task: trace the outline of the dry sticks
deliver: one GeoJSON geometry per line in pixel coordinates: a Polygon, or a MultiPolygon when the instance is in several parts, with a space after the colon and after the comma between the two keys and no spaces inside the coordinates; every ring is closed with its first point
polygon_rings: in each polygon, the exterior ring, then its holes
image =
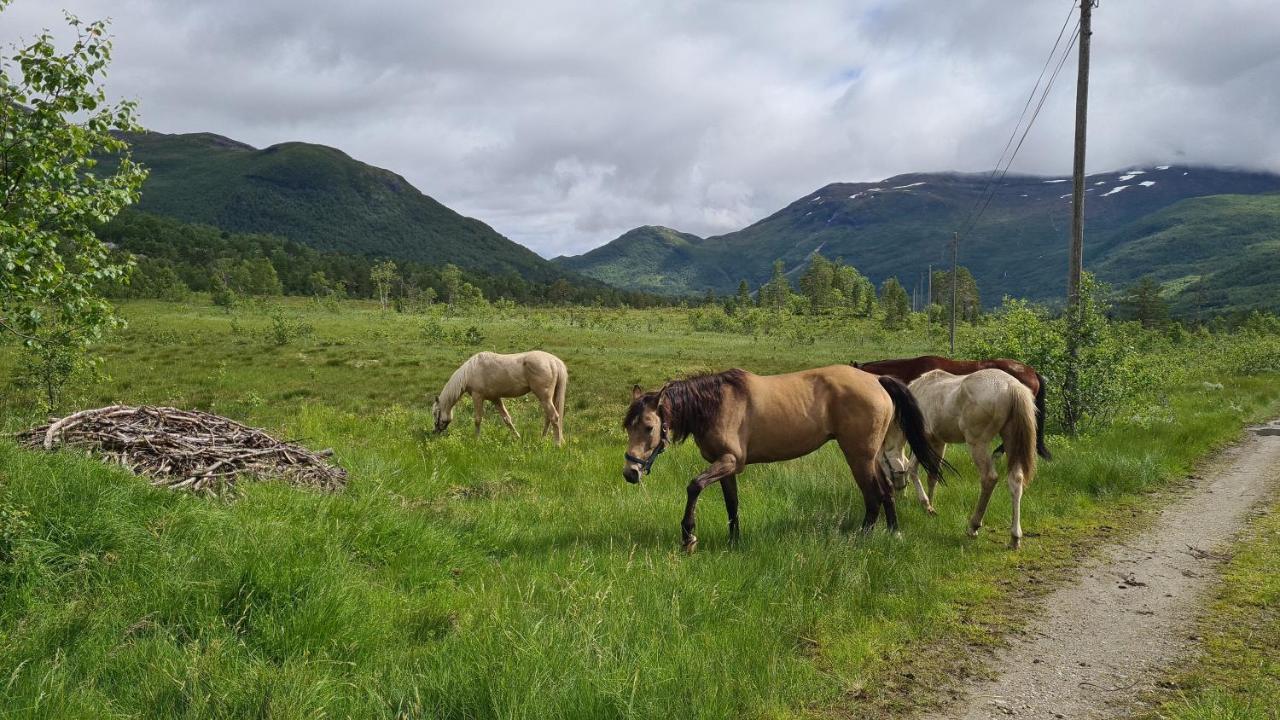
{"type": "Polygon", "coordinates": [[[294,443],[278,441],[265,432],[214,414],[163,407],[114,405],[102,408],[82,411],[18,434],[19,442],[51,451],[58,444],[84,448],[90,453],[119,464],[140,475],[149,476],[153,485],[216,495],[234,489],[238,476],[245,475],[284,479],[293,484],[334,492],[345,487],[347,471],[327,461],[333,450],[312,451],[294,443]]]}

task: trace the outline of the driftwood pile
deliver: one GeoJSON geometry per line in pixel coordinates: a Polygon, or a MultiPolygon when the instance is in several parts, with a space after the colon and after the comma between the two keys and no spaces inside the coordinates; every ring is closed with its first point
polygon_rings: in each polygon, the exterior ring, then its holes
{"type": "Polygon", "coordinates": [[[153,485],[215,495],[234,490],[237,479],[242,475],[284,479],[292,484],[330,491],[342,490],[346,483],[346,470],[327,461],[333,450],[312,451],[294,443],[279,441],[260,429],[249,427],[219,415],[164,407],[117,405],[82,411],[18,434],[19,442],[52,451],[57,445],[84,448],[91,454],[119,464],[140,475],[149,476],[153,485]]]}

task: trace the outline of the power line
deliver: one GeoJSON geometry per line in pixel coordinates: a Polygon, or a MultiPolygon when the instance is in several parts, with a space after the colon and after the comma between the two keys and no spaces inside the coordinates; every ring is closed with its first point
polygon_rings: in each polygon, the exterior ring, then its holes
{"type": "MultiPolygon", "coordinates": [[[[1021,125],[1046,73],[1054,58],[1061,43],[1063,35],[1074,14],[1076,0],[1072,0],[1072,4],[1063,23],[1038,77],[1030,92],[1022,110],[1000,155],[979,196],[979,202],[975,202],[974,209],[976,210],[982,196],[986,193],[1005,158],[1021,125]]],[[[971,215],[975,211],[971,209],[971,215]]]]}
{"type": "Polygon", "coordinates": [[[1022,146],[1047,99],[1048,94],[1066,62],[1079,37],[1079,24],[1076,28],[1068,45],[1055,68],[1025,129],[998,180],[991,186],[991,190],[977,213],[962,231],[966,235],[978,221],[989,205],[1008,172],[1017,153],[1022,146]]]}
{"type": "Polygon", "coordinates": [[[1073,30],[1066,48],[1058,59],[1057,64],[1040,94],[1040,98],[1024,129],[1022,124],[1048,70],[1058,53],[1066,29],[1074,15],[1076,4],[1074,0],[1050,51],[1007,142],[991,173],[988,177],[959,233],[965,236],[973,228],[986,210],[1011,166],[1045,102],[1054,82],[1076,42],[1079,32],[1079,21],[1073,30]],[[1019,141],[1014,145],[1015,137],[1019,141]],[[1017,134],[1022,129],[1021,137],[1017,134]],[[1009,152],[1011,145],[1014,151],[1009,152]]]}

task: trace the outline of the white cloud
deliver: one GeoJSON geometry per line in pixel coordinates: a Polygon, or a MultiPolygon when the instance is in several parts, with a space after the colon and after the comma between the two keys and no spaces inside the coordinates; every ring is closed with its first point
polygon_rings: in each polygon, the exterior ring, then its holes
{"type": "MultiPolygon", "coordinates": [[[[82,18],[112,17],[117,56],[108,84],[114,93],[140,99],[146,125],[163,132],[212,131],[261,146],[291,139],[337,146],[360,160],[397,171],[428,194],[548,256],[584,251],[640,224],[664,224],[703,235],[742,227],[828,182],[876,180],[905,172],[989,169],[999,153],[1067,11],[1069,3],[1008,0],[962,3],[811,0],[805,3],[729,0],[700,2],[553,0],[540,2],[383,0],[355,3],[336,0],[65,0],[82,18]]],[[[1092,172],[1164,162],[1228,164],[1280,171],[1280,88],[1280,7],[1263,0],[1229,0],[1211,5],[1136,0],[1103,4],[1095,13],[1089,164],[1092,172]]],[[[1074,64],[1071,60],[1015,164],[1015,171],[1060,174],[1070,168],[1074,64]]],[[[0,43],[62,25],[56,3],[18,0],[1,16],[0,43]]]]}

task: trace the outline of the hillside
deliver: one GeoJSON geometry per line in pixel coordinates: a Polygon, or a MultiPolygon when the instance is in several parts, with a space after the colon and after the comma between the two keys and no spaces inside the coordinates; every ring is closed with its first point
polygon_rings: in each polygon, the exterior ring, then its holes
{"type": "Polygon", "coordinates": [[[567,269],[581,272],[616,287],[660,293],[679,294],[688,292],[690,288],[718,286],[735,281],[712,266],[700,264],[696,261],[696,249],[704,241],[700,237],[659,226],[644,226],[627,232],[615,240],[580,256],[555,258],[554,262],[567,269]]]}
{"type": "Polygon", "coordinates": [[[304,143],[284,143],[259,150],[240,142],[209,133],[175,135],[148,133],[128,136],[135,159],[152,171],[144,187],[138,209],[190,222],[212,225],[231,232],[268,233],[295,240],[316,249],[411,260],[438,265],[450,262],[463,267],[493,273],[515,272],[529,281],[549,281],[565,272],[477,220],[463,216],[420,192],[397,174],[356,161],[335,148],[304,143]]]}
{"type": "MultiPolygon", "coordinates": [[[[821,188],[741,231],[708,238],[692,247],[684,274],[648,280],[650,288],[663,283],[695,294],[709,288],[728,293],[743,277],[755,286],[767,279],[773,260],[782,259],[789,269],[802,265],[813,251],[851,263],[878,283],[895,275],[909,287],[929,268],[949,263],[948,241],[979,201],[986,175],[938,173],[902,175],[876,183],[836,183],[821,188]],[[703,284],[683,284],[681,277],[700,277],[703,284]]],[[[1070,182],[1065,178],[1009,175],[999,187],[979,223],[961,241],[960,262],[972,270],[987,302],[996,303],[1005,294],[1034,298],[1060,297],[1065,283],[1067,237],[1070,226],[1070,182]]],[[[1143,220],[1186,199],[1226,194],[1253,195],[1280,191],[1280,176],[1200,167],[1162,166],[1089,175],[1085,267],[1098,270],[1105,279],[1126,279],[1104,262],[1109,254],[1149,233],[1143,220]]],[[[621,274],[604,247],[577,258],[562,259],[561,263],[593,277],[643,277],[662,272],[662,266],[630,266],[621,274]]],[[[1214,232],[1235,233],[1230,224],[1203,223],[1206,242],[1216,243],[1214,232]]],[[[1227,257],[1214,255],[1208,265],[1225,262],[1227,257]]]]}
{"type": "Polygon", "coordinates": [[[1209,315],[1242,308],[1266,309],[1280,314],[1280,195],[1221,195],[1185,200],[1145,217],[1116,234],[1126,240],[1112,248],[1095,267],[1099,275],[1118,285],[1126,285],[1147,274],[1163,283],[1172,298],[1175,312],[1184,315],[1209,315]]]}

